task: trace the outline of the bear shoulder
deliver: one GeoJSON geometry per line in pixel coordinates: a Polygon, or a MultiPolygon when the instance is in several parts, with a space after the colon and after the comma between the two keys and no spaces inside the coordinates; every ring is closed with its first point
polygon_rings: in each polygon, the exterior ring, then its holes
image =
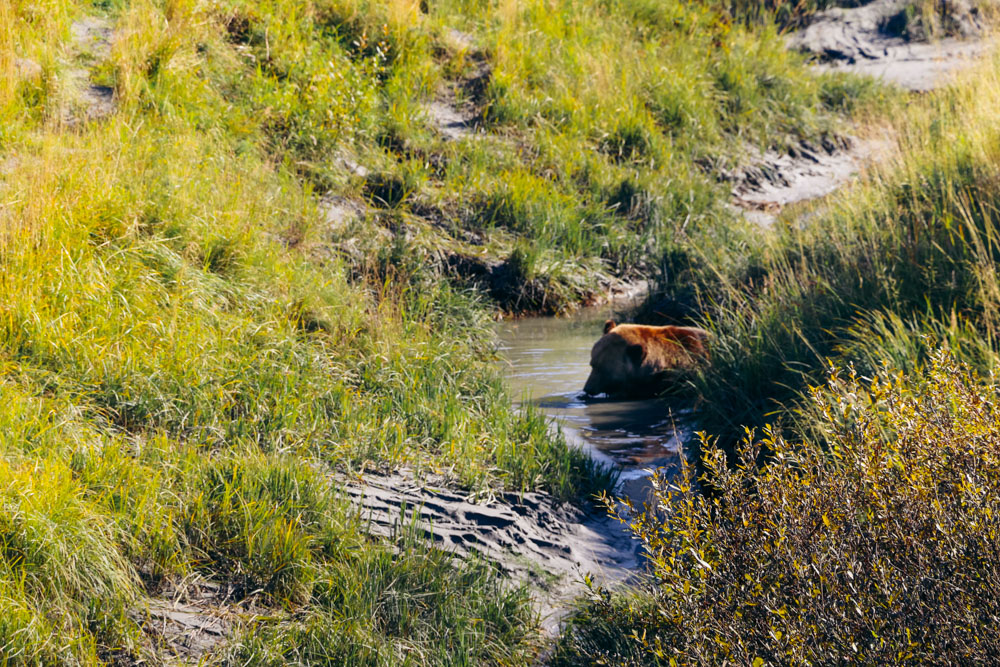
{"type": "Polygon", "coordinates": [[[657,348],[674,349],[678,344],[693,356],[708,357],[708,349],[707,345],[710,335],[708,331],[697,327],[667,325],[663,326],[656,326],[624,324],[613,327],[613,333],[621,337],[629,344],[641,345],[645,348],[657,348]]]}

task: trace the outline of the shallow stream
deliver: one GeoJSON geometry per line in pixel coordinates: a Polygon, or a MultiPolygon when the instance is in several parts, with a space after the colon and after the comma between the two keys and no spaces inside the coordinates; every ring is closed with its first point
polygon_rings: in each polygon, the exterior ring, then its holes
{"type": "Polygon", "coordinates": [[[648,474],[647,470],[662,467],[676,467],[679,463],[683,443],[690,435],[688,411],[670,407],[663,399],[623,400],[584,396],[582,389],[590,371],[590,349],[602,334],[604,320],[616,316],[610,307],[586,309],[569,318],[536,317],[500,322],[498,331],[501,343],[500,351],[506,361],[508,382],[514,397],[522,406],[531,405],[550,418],[572,443],[588,451],[594,458],[621,467],[622,493],[638,500],[633,490],[648,474]]]}

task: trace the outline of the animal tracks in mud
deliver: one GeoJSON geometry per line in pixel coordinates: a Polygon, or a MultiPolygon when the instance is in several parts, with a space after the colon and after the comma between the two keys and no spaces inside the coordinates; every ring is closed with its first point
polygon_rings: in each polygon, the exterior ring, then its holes
{"type": "Polygon", "coordinates": [[[817,143],[803,141],[784,152],[770,151],[762,154],[754,149],[747,149],[753,158],[747,166],[721,174],[722,179],[732,184],[731,194],[733,203],[743,211],[746,218],[763,226],[768,226],[773,223],[781,209],[791,204],[820,198],[830,194],[849,182],[858,174],[865,164],[878,160],[891,151],[890,138],[860,140],[849,137],[837,137],[832,139],[826,138],[817,143]]]}
{"type": "Polygon", "coordinates": [[[419,480],[405,469],[386,475],[368,475],[356,481],[341,480],[341,486],[373,534],[388,538],[407,526],[413,526],[440,547],[463,559],[475,553],[496,564],[515,581],[531,584],[535,588],[544,626],[551,631],[556,628],[570,601],[584,591],[582,581],[585,575],[593,575],[598,583],[611,584],[625,580],[637,565],[636,542],[620,524],[603,514],[590,515],[556,502],[545,493],[505,494],[489,502],[475,503],[466,495],[438,484],[441,480],[419,480]]]}

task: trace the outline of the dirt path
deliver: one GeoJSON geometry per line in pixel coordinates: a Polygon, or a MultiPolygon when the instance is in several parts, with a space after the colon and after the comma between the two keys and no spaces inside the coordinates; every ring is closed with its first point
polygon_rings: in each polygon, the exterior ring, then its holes
{"type": "Polygon", "coordinates": [[[65,100],[61,113],[62,123],[72,126],[84,121],[96,120],[110,115],[115,109],[114,90],[110,86],[94,84],[90,79],[94,68],[110,58],[114,34],[111,23],[102,17],[90,16],[76,21],[71,25],[71,57],[74,63],[64,70],[63,77],[65,100]]]}
{"type": "Polygon", "coordinates": [[[474,136],[477,124],[481,120],[483,97],[492,72],[487,56],[477,48],[472,35],[451,28],[445,36],[445,42],[451,50],[462,53],[473,65],[462,78],[442,87],[436,98],[423,106],[423,110],[429,125],[446,141],[455,141],[474,136]]]}
{"type": "MultiPolygon", "coordinates": [[[[950,2],[946,21],[954,37],[930,42],[918,33],[927,30],[917,25],[905,26],[906,0],[876,0],[860,7],[832,9],[818,14],[810,25],[788,36],[788,46],[816,57],[816,71],[842,71],[872,76],[914,92],[924,92],[946,84],[955,72],[972,64],[994,45],[985,36],[978,13],[960,0],[950,2]]],[[[861,139],[850,137],[828,138],[816,143],[803,142],[785,152],[752,153],[748,166],[721,175],[732,184],[733,204],[743,210],[746,217],[764,226],[772,224],[783,207],[790,204],[824,197],[853,180],[865,166],[891,153],[891,136],[861,139]]]]}

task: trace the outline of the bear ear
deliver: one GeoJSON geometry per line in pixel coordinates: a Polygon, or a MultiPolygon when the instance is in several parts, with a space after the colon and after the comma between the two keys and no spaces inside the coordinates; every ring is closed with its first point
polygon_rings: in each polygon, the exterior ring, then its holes
{"type": "Polygon", "coordinates": [[[645,357],[645,348],[640,344],[631,344],[626,347],[626,354],[636,366],[641,365],[645,357]]]}
{"type": "Polygon", "coordinates": [[[610,332],[614,327],[615,329],[616,324],[612,319],[607,319],[604,325],[603,333],[606,334],[610,332]]]}

